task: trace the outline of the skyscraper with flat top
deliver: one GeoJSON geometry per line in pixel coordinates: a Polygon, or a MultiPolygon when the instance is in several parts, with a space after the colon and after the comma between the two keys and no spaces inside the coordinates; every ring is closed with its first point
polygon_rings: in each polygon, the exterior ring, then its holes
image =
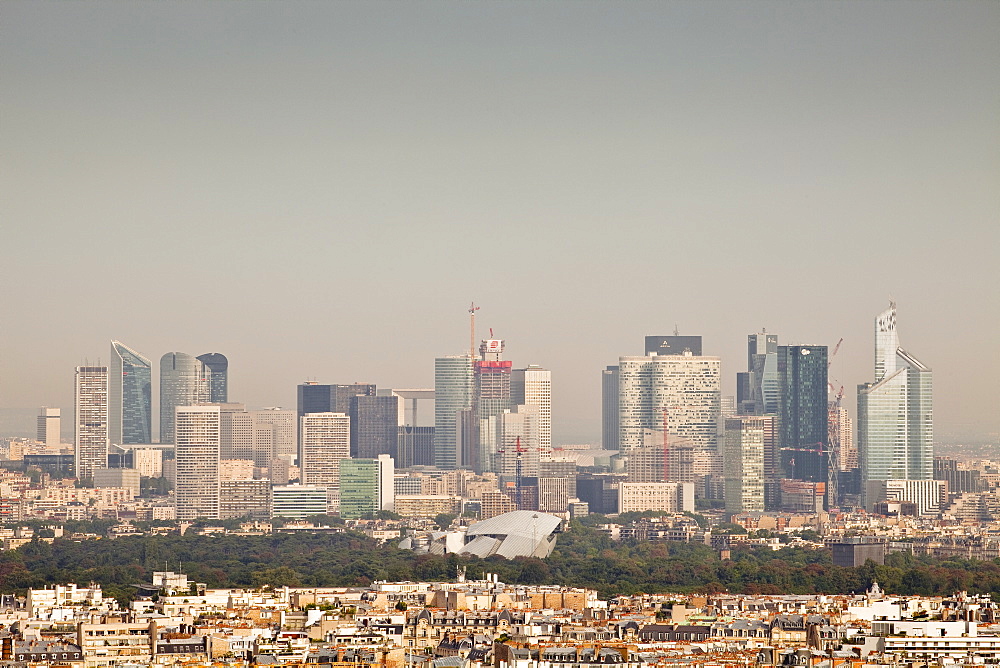
{"type": "Polygon", "coordinates": [[[220,511],[220,405],[203,406],[179,406],[175,407],[174,434],[176,476],[175,495],[177,520],[187,520],[201,518],[218,520],[220,511]]]}
{"type": "Polygon", "coordinates": [[[76,368],[75,382],[75,468],[77,477],[83,480],[92,479],[95,470],[106,468],[109,442],[108,407],[108,366],[81,366],[76,368]]]}
{"type": "Polygon", "coordinates": [[[785,478],[804,481],[827,483],[830,470],[829,463],[828,422],[828,351],[826,346],[802,345],[777,347],[778,376],[781,392],[779,408],[779,439],[785,478]]]}
{"type": "Polygon", "coordinates": [[[515,406],[520,405],[532,405],[538,407],[538,422],[537,427],[538,447],[541,452],[550,452],[552,445],[551,422],[551,371],[535,364],[522,369],[513,369],[511,377],[511,404],[515,406]]]}
{"type": "Polygon", "coordinates": [[[896,327],[896,306],[894,302],[881,314],[875,320],[875,382],[858,386],[858,444],[866,506],[870,506],[872,501],[867,492],[870,482],[888,480],[931,480],[933,476],[932,370],[900,347],[896,327]]]}
{"type": "Polygon", "coordinates": [[[58,447],[61,442],[61,409],[57,408],[42,407],[37,418],[37,429],[36,440],[50,448],[58,447]]]}
{"type": "Polygon", "coordinates": [[[461,462],[458,449],[459,412],[471,409],[473,390],[473,361],[469,354],[440,357],[435,359],[435,403],[434,462],[437,467],[445,469],[455,469],[461,462]]]}
{"type": "Polygon", "coordinates": [[[334,511],[339,505],[339,470],[340,460],[350,458],[350,417],[344,413],[324,412],[322,413],[307,413],[300,418],[300,440],[299,464],[302,485],[321,487],[328,490],[329,510],[334,511]]]}
{"type": "Polygon", "coordinates": [[[109,441],[116,445],[152,443],[151,363],[148,359],[119,341],[111,341],[111,362],[109,372],[109,441]]]}

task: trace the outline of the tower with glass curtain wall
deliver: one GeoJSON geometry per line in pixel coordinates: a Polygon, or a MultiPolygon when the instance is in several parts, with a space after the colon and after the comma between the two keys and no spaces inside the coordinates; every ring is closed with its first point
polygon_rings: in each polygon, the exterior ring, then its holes
{"type": "Polygon", "coordinates": [[[875,323],[875,382],[858,385],[858,444],[865,506],[871,506],[869,483],[888,480],[931,480],[933,476],[932,370],[900,347],[896,327],[896,304],[891,302],[889,308],[877,317],[875,323]]]}
{"type": "Polygon", "coordinates": [[[152,443],[152,434],[151,361],[119,341],[111,341],[111,360],[109,372],[109,439],[112,444],[119,445],[152,443]]]}
{"type": "Polygon", "coordinates": [[[433,440],[434,462],[437,467],[445,469],[453,469],[462,464],[458,449],[459,444],[460,412],[471,409],[473,390],[473,361],[469,354],[462,355],[439,357],[435,359],[435,427],[433,440]]]}

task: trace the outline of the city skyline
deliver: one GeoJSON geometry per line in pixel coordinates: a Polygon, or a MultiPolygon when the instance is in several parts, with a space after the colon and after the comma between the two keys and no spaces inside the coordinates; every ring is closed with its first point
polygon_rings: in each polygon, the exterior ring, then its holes
{"type": "MultiPolygon", "coordinates": [[[[251,408],[295,405],[295,387],[306,380],[430,388],[436,358],[468,352],[468,303],[475,299],[480,339],[491,328],[508,343],[507,358],[551,369],[554,443],[600,442],[601,371],[624,355],[641,355],[642,336],[701,335],[705,355],[722,358],[722,394],[736,395],[735,373],[744,370],[747,332],[775,332],[783,345],[842,345],[829,371],[847,389],[871,380],[870,317],[895,298],[910,348],[935,372],[935,441],[996,441],[1000,427],[1000,355],[995,354],[1000,309],[988,296],[1000,278],[994,255],[1000,243],[1000,84],[997,3],[783,3],[749,3],[274,3],[8,3],[1,49],[4,173],[6,280],[0,286],[5,325],[0,342],[0,434],[32,435],[39,406],[61,407],[65,435],[72,424],[74,366],[105,366],[109,338],[123,341],[155,362],[164,351],[222,350],[230,360],[228,394],[251,408]]],[[[856,416],[854,391],[843,402],[856,416]]]]}

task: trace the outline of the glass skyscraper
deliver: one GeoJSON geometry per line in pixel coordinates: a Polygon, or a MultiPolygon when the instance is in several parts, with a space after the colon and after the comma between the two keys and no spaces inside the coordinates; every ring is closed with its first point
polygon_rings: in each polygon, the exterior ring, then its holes
{"type": "Polygon", "coordinates": [[[932,374],[930,369],[899,346],[896,324],[896,306],[893,301],[888,309],[878,316],[875,323],[875,382],[858,386],[858,444],[863,482],[890,480],[929,480],[933,478],[932,374]]]}
{"type": "Polygon", "coordinates": [[[116,445],[152,443],[151,417],[152,413],[151,386],[151,364],[148,359],[119,341],[111,341],[111,360],[109,374],[108,399],[109,441],[116,445]]]}
{"type": "Polygon", "coordinates": [[[828,351],[827,346],[795,345],[777,347],[777,367],[780,390],[779,415],[779,443],[782,450],[782,462],[784,466],[784,477],[797,480],[826,483],[829,471],[828,414],[828,351]]]}
{"type": "Polygon", "coordinates": [[[777,414],[779,409],[780,385],[777,364],[778,335],[763,333],[748,335],[748,372],[738,373],[737,394],[737,407],[740,413],[754,415],[777,414]]]}
{"type": "Polygon", "coordinates": [[[435,410],[434,461],[436,466],[446,469],[455,469],[459,463],[458,448],[458,413],[471,408],[473,389],[473,364],[469,354],[435,358],[435,410]]]}
{"type": "Polygon", "coordinates": [[[208,353],[196,357],[204,365],[209,387],[210,403],[228,403],[228,359],[222,353],[208,353]]]}
{"type": "Polygon", "coordinates": [[[174,443],[174,435],[175,409],[179,406],[190,406],[211,402],[211,392],[208,371],[203,362],[194,356],[179,351],[163,354],[160,361],[160,443],[174,443]]]}

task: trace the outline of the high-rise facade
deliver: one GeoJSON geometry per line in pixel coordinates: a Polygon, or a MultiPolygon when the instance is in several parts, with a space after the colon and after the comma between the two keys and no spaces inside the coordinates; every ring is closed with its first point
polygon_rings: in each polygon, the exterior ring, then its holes
{"type": "Polygon", "coordinates": [[[216,405],[175,406],[174,435],[176,475],[175,493],[177,520],[208,519],[220,519],[220,447],[221,409],[216,405]]]}
{"type": "Polygon", "coordinates": [[[322,413],[307,413],[300,418],[300,446],[299,457],[300,477],[303,485],[321,487],[328,490],[330,511],[336,509],[339,496],[339,468],[341,460],[350,458],[350,418],[346,413],[324,412],[322,413]]]}
{"type": "Polygon", "coordinates": [[[503,438],[501,416],[512,407],[511,392],[512,362],[502,359],[504,345],[502,340],[484,340],[480,347],[480,359],[474,363],[474,381],[472,407],[475,424],[478,428],[478,465],[477,472],[497,471],[497,453],[503,438]]]}
{"type": "Polygon", "coordinates": [[[174,429],[175,409],[180,406],[190,406],[211,402],[212,394],[207,370],[203,362],[194,356],[180,352],[171,352],[163,355],[160,360],[160,434],[159,439],[161,443],[174,443],[174,429]]]}
{"type": "Polygon", "coordinates": [[[152,428],[151,363],[147,358],[119,341],[112,341],[109,375],[109,439],[112,444],[118,445],[152,443],[152,428]]]}
{"type": "Polygon", "coordinates": [[[196,358],[204,365],[204,372],[207,379],[209,396],[209,401],[213,403],[228,403],[228,360],[226,356],[217,352],[200,355],[196,358]]]}
{"type": "Polygon", "coordinates": [[[75,468],[77,477],[82,480],[92,479],[95,470],[106,468],[109,444],[108,401],[109,370],[107,366],[78,366],[75,375],[75,468]]]}
{"type": "Polygon", "coordinates": [[[602,372],[602,449],[615,451],[619,449],[620,428],[619,389],[619,365],[609,365],[602,372]]]}
{"type": "Polygon", "coordinates": [[[552,444],[551,421],[551,371],[536,365],[530,365],[523,369],[513,369],[511,377],[511,404],[515,406],[520,405],[529,405],[538,407],[538,447],[541,452],[551,452],[552,444]]]}
{"type": "Polygon", "coordinates": [[[271,468],[276,458],[283,458],[289,463],[294,460],[296,444],[295,411],[274,408],[247,412],[242,404],[220,404],[221,414],[221,455],[223,460],[251,460],[256,467],[271,468]]]}
{"type": "Polygon", "coordinates": [[[340,463],[340,503],[339,512],[341,517],[347,519],[357,519],[374,515],[381,510],[393,510],[395,494],[394,487],[394,463],[392,458],[387,455],[381,455],[375,458],[343,459],[340,463]]]}
{"type": "Polygon", "coordinates": [[[462,464],[459,454],[459,412],[471,409],[473,390],[473,361],[469,354],[435,358],[435,411],[434,456],[435,465],[444,469],[453,469],[462,464]]]}
{"type": "Polygon", "coordinates": [[[379,396],[371,395],[357,395],[350,398],[351,438],[351,456],[362,458],[375,458],[381,455],[396,457],[398,453],[399,435],[399,416],[400,402],[398,396],[386,395],[379,396]]]}
{"type": "Polygon", "coordinates": [[[748,335],[748,361],[747,372],[737,374],[737,409],[742,414],[760,415],[765,414],[777,414],[779,410],[780,386],[777,364],[778,335],[762,333],[748,335]]]}
{"type": "MultiPolygon", "coordinates": [[[[875,381],[858,387],[858,445],[863,481],[867,487],[869,482],[889,480],[929,480],[933,478],[932,371],[899,345],[896,323],[896,304],[891,303],[889,308],[877,317],[875,323],[875,381]]],[[[866,507],[871,504],[872,498],[865,498],[866,507]]]]}
{"type": "MultiPolygon", "coordinates": [[[[297,414],[299,419],[307,413],[341,413],[358,418],[354,414],[355,398],[360,396],[369,397],[376,397],[377,389],[375,384],[362,383],[346,384],[320,384],[313,382],[306,382],[298,386],[297,397],[297,414]]],[[[352,425],[350,446],[352,454],[358,454],[358,439],[364,431],[359,431],[356,426],[352,425]]],[[[386,438],[383,434],[382,441],[386,438]]]]}
{"type": "Polygon", "coordinates": [[[831,470],[829,464],[830,452],[828,440],[828,351],[826,346],[802,345],[778,346],[777,353],[780,391],[779,414],[779,441],[782,453],[783,478],[827,484],[831,470]]]}
{"type": "Polygon", "coordinates": [[[666,423],[669,437],[687,440],[697,450],[718,453],[718,424],[721,408],[721,360],[717,357],[697,356],[690,353],[682,355],[664,355],[621,357],[619,361],[619,443],[622,450],[644,446],[646,430],[661,430],[666,423]]]}
{"type": "Polygon", "coordinates": [[[37,425],[36,440],[40,443],[44,444],[47,448],[57,448],[61,443],[61,408],[42,407],[37,418],[37,425]]]}
{"type": "Polygon", "coordinates": [[[764,476],[765,466],[765,442],[769,428],[767,422],[773,421],[773,417],[745,415],[727,418],[725,422],[724,451],[725,493],[726,513],[759,513],[765,510],[764,476]]]}

